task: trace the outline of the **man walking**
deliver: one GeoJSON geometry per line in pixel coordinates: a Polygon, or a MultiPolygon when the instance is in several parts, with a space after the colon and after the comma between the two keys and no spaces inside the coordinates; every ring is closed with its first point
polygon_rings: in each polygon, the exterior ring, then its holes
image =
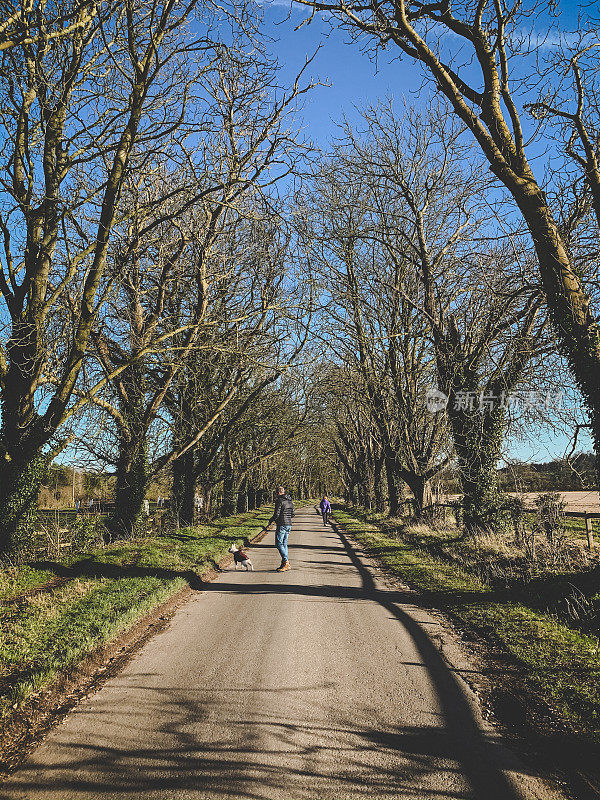
{"type": "Polygon", "coordinates": [[[289,570],[290,566],[288,558],[288,539],[291,529],[291,521],[294,514],[294,508],[292,500],[286,493],[284,487],[280,486],[278,489],[278,494],[273,515],[270,521],[276,523],[275,543],[282,559],[281,564],[276,571],[281,572],[289,570]]]}

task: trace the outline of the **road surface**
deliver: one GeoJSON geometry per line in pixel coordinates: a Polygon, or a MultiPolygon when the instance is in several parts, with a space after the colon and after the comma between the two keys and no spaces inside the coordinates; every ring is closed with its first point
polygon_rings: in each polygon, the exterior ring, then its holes
{"type": "Polygon", "coordinates": [[[295,517],[290,543],[291,572],[273,573],[280,560],[273,546],[273,533],[250,550],[255,572],[228,570],[178,611],[167,629],[150,640],[122,672],[85,701],[52,732],[7,784],[0,787],[0,797],[33,800],[222,799],[333,800],[364,798],[519,800],[559,797],[504,747],[498,734],[482,720],[476,701],[460,677],[461,655],[455,646],[452,667],[440,652],[441,622],[414,605],[409,594],[387,588],[374,567],[330,527],[324,527],[313,509],[305,509],[295,517]]]}

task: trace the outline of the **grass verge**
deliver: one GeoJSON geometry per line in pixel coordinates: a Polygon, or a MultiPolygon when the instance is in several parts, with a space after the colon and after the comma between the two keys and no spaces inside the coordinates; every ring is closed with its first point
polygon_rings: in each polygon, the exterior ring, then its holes
{"type": "Polygon", "coordinates": [[[432,529],[416,537],[409,526],[386,524],[387,530],[382,530],[383,523],[380,519],[375,524],[369,516],[358,511],[335,510],[334,517],[365,549],[410,586],[421,591],[427,604],[449,612],[459,622],[493,637],[521,666],[526,688],[550,707],[568,729],[583,732],[596,743],[600,743],[600,643],[596,636],[583,633],[561,621],[553,614],[532,608],[528,604],[511,597],[506,590],[500,592],[459,564],[435,554],[435,549],[440,547],[439,537],[432,529]]]}
{"type": "Polygon", "coordinates": [[[253,538],[267,524],[272,509],[263,509],[234,517],[217,520],[199,527],[188,528],[147,538],[122,542],[52,562],[26,564],[0,573],[0,685],[0,719],[3,723],[19,707],[51,684],[57,675],[73,668],[95,649],[104,645],[186,585],[197,583],[199,577],[226,555],[230,544],[253,538]],[[18,597],[19,593],[43,585],[57,576],[69,579],[49,591],[18,597]]]}

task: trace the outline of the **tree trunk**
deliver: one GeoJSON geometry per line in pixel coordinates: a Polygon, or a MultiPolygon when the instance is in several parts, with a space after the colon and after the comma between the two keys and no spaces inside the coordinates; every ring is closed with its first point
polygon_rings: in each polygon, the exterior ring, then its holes
{"type": "Polygon", "coordinates": [[[404,473],[403,477],[412,492],[414,499],[414,505],[413,512],[416,519],[421,520],[428,514],[427,508],[431,506],[432,502],[432,494],[430,480],[420,474],[410,473],[404,473]]]}
{"type": "Polygon", "coordinates": [[[244,513],[249,510],[248,485],[248,481],[245,476],[242,480],[237,493],[237,498],[236,509],[238,513],[244,513]]]}
{"type": "Polygon", "coordinates": [[[386,470],[386,475],[388,488],[389,506],[389,513],[390,517],[397,517],[400,510],[400,503],[402,495],[400,487],[400,478],[398,474],[397,467],[394,459],[387,456],[385,460],[386,470]]]}
{"type": "Polygon", "coordinates": [[[503,512],[497,472],[497,465],[500,459],[502,442],[506,424],[504,410],[486,414],[484,418],[478,413],[449,411],[459,471],[460,486],[463,493],[463,525],[468,532],[504,525],[506,515],[503,512]]]}
{"type": "Polygon", "coordinates": [[[175,461],[172,468],[173,479],[172,488],[172,506],[181,527],[193,526],[194,522],[196,481],[195,476],[195,462],[193,450],[189,450],[175,461]]]}
{"type": "Polygon", "coordinates": [[[371,510],[373,506],[373,500],[370,481],[368,479],[360,484],[361,506],[368,510],[371,510]]]}
{"type": "Polygon", "coordinates": [[[223,512],[226,517],[235,514],[237,506],[237,482],[233,462],[228,450],[226,450],[224,461],[223,501],[223,512]]]}
{"type": "Polygon", "coordinates": [[[352,480],[349,486],[348,491],[348,498],[347,502],[352,506],[358,505],[359,498],[358,497],[358,487],[356,481],[352,480]]]}
{"type": "Polygon", "coordinates": [[[40,426],[40,418],[36,412],[34,399],[35,371],[38,360],[36,353],[38,331],[23,323],[14,323],[13,333],[6,346],[10,356],[11,365],[3,381],[0,417],[2,421],[0,432],[0,556],[26,549],[32,533],[31,524],[35,515],[40,487],[47,477],[51,457],[42,452],[51,434],[40,426]]]}
{"type": "Polygon", "coordinates": [[[383,470],[383,459],[377,458],[374,464],[374,484],[375,506],[377,512],[382,513],[385,511],[385,486],[383,470]]]}
{"type": "Polygon", "coordinates": [[[213,503],[214,505],[213,485],[205,483],[201,483],[202,493],[204,500],[204,513],[207,518],[212,518],[214,512],[213,503]]]}
{"type": "Polygon", "coordinates": [[[147,454],[147,446],[145,435],[141,434],[132,441],[121,437],[119,443],[119,456],[117,467],[114,510],[108,522],[108,534],[111,541],[143,535],[146,531],[148,518],[144,509],[144,502],[149,482],[147,454]]]}

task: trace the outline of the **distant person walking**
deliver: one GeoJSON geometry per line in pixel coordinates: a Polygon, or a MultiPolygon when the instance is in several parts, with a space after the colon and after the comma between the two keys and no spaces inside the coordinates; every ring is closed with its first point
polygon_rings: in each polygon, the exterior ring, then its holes
{"type": "Polygon", "coordinates": [[[329,521],[329,517],[331,513],[331,505],[329,500],[325,494],[320,503],[320,508],[323,519],[324,525],[327,525],[329,521]]]}
{"type": "Polygon", "coordinates": [[[276,571],[281,572],[291,569],[288,557],[288,539],[291,529],[291,522],[294,515],[294,508],[292,500],[286,493],[284,487],[280,486],[278,489],[278,494],[273,515],[270,522],[276,522],[276,529],[275,538],[276,546],[281,556],[281,564],[276,571]]]}

